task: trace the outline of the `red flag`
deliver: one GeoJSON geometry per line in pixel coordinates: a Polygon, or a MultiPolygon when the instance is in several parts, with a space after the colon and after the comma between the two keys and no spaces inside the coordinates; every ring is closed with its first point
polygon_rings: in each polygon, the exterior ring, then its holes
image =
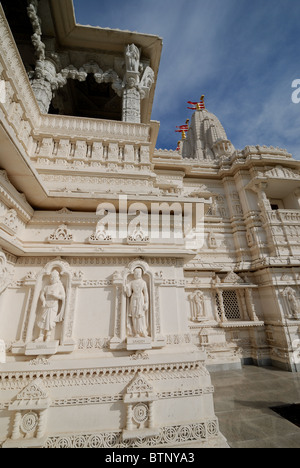
{"type": "Polygon", "coordinates": [[[184,131],[188,131],[189,129],[188,125],[180,125],[182,126],[177,126],[175,127],[179,129],[177,130],[174,131],[180,133],[184,131]]]}
{"type": "Polygon", "coordinates": [[[205,109],[204,96],[205,95],[202,95],[199,102],[188,101],[188,104],[190,104],[194,106],[195,107],[188,107],[188,109],[194,110],[198,110],[205,109]]]}

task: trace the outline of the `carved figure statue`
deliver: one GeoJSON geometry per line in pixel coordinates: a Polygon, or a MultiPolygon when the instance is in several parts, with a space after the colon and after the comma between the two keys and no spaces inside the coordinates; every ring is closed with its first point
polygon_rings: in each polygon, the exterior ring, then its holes
{"type": "Polygon", "coordinates": [[[126,67],[127,71],[136,72],[134,73],[139,73],[139,69],[140,53],[138,48],[133,44],[127,46],[125,55],[126,59],[126,67]]]}
{"type": "Polygon", "coordinates": [[[288,303],[289,307],[290,317],[296,319],[300,319],[300,301],[298,297],[297,298],[296,293],[293,288],[287,287],[283,293],[284,296],[286,296],[288,303]]]}
{"type": "Polygon", "coordinates": [[[191,304],[191,318],[193,321],[197,321],[202,319],[205,315],[204,304],[204,296],[202,292],[200,291],[196,291],[196,292],[190,295],[189,297],[191,304]]]}
{"type": "Polygon", "coordinates": [[[37,321],[37,325],[40,330],[40,334],[36,341],[50,341],[52,329],[55,329],[57,323],[62,321],[64,317],[65,301],[65,290],[60,278],[60,273],[54,269],[50,275],[50,284],[45,286],[42,290],[40,295],[40,299],[42,303],[43,310],[42,314],[37,321]]]}
{"type": "Polygon", "coordinates": [[[141,337],[147,337],[148,333],[149,319],[148,320],[149,308],[149,297],[147,284],[142,277],[142,269],[137,267],[134,271],[134,279],[125,286],[125,291],[128,298],[130,298],[127,314],[127,330],[128,336],[141,337]]]}

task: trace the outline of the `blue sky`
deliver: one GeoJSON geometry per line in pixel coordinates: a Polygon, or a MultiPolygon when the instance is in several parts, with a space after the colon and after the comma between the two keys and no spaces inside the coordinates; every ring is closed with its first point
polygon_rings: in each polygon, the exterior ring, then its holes
{"type": "Polygon", "coordinates": [[[218,116],[235,148],[242,149],[247,145],[271,145],[288,149],[296,159],[300,159],[300,105],[292,102],[292,82],[300,77],[300,0],[82,0],[74,0],[76,19],[79,24],[122,29],[157,35],[163,38],[163,49],[151,119],[160,121],[160,130],[156,148],[175,149],[179,135],[175,133],[175,126],[184,124],[186,119],[191,117],[192,112],[187,109],[187,100],[196,101],[204,93],[207,109],[218,116]]]}

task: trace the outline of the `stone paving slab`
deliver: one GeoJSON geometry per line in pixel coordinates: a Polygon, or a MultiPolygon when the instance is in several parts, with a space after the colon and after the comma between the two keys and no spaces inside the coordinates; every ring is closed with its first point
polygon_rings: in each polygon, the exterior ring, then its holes
{"type": "Polygon", "coordinates": [[[239,370],[211,373],[212,381],[215,388],[215,393],[214,397],[216,414],[219,419],[220,429],[231,448],[300,448],[300,428],[280,416],[270,409],[270,407],[296,403],[300,404],[300,374],[294,374],[270,367],[262,368],[251,366],[246,366],[239,370]]]}

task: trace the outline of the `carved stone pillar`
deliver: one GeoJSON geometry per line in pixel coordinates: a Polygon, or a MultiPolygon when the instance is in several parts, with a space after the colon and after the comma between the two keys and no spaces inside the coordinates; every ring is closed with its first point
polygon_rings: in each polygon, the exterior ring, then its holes
{"type": "Polygon", "coordinates": [[[38,61],[37,63],[34,77],[31,83],[33,91],[37,100],[39,106],[42,113],[48,113],[51,102],[53,98],[53,89],[52,84],[56,77],[56,67],[54,63],[48,60],[44,60],[42,61],[38,61]]]}
{"type": "Polygon", "coordinates": [[[123,108],[122,119],[124,122],[139,123],[141,119],[140,112],[140,95],[139,91],[135,88],[131,88],[127,87],[123,93],[123,108]]]}
{"type": "Polygon", "coordinates": [[[21,411],[17,411],[14,416],[13,428],[11,438],[13,440],[18,440],[21,436],[20,429],[20,425],[22,417],[22,415],[21,411]]]}
{"type": "Polygon", "coordinates": [[[255,307],[253,301],[253,294],[251,289],[247,288],[246,290],[245,288],[245,298],[247,306],[248,313],[250,317],[251,320],[256,322],[259,321],[259,320],[256,314],[255,307]]]}
{"type": "Polygon", "coordinates": [[[144,67],[140,60],[140,51],[136,45],[132,44],[126,47],[125,52],[125,60],[126,70],[123,82],[124,87],[123,94],[123,100],[122,119],[124,122],[139,123],[141,122],[141,100],[145,99],[149,94],[149,92],[154,82],[154,73],[150,66],[144,67]]]}
{"type": "Polygon", "coordinates": [[[133,424],[132,417],[133,419],[133,405],[131,404],[130,403],[127,407],[127,431],[132,431],[134,427],[133,424]]]}
{"type": "Polygon", "coordinates": [[[36,434],[37,439],[39,439],[43,437],[45,435],[47,423],[47,418],[48,410],[46,409],[42,410],[41,410],[39,414],[39,420],[37,432],[37,436],[36,434]]]}
{"type": "Polygon", "coordinates": [[[149,403],[149,427],[150,429],[155,427],[154,414],[154,405],[153,401],[149,403]]]}
{"type": "Polygon", "coordinates": [[[223,297],[222,293],[223,291],[219,289],[217,289],[216,292],[218,298],[220,310],[221,312],[221,322],[226,322],[228,321],[225,314],[225,311],[223,297]]]}
{"type": "Polygon", "coordinates": [[[243,290],[237,290],[236,292],[239,298],[242,311],[242,320],[247,321],[249,320],[248,311],[247,305],[245,297],[245,289],[241,289],[243,290]]]}
{"type": "Polygon", "coordinates": [[[133,44],[126,46],[125,55],[125,60],[126,70],[125,74],[124,79],[125,88],[123,92],[123,99],[122,120],[126,122],[140,123],[140,103],[141,97],[138,88],[140,81],[140,50],[133,44]]]}

